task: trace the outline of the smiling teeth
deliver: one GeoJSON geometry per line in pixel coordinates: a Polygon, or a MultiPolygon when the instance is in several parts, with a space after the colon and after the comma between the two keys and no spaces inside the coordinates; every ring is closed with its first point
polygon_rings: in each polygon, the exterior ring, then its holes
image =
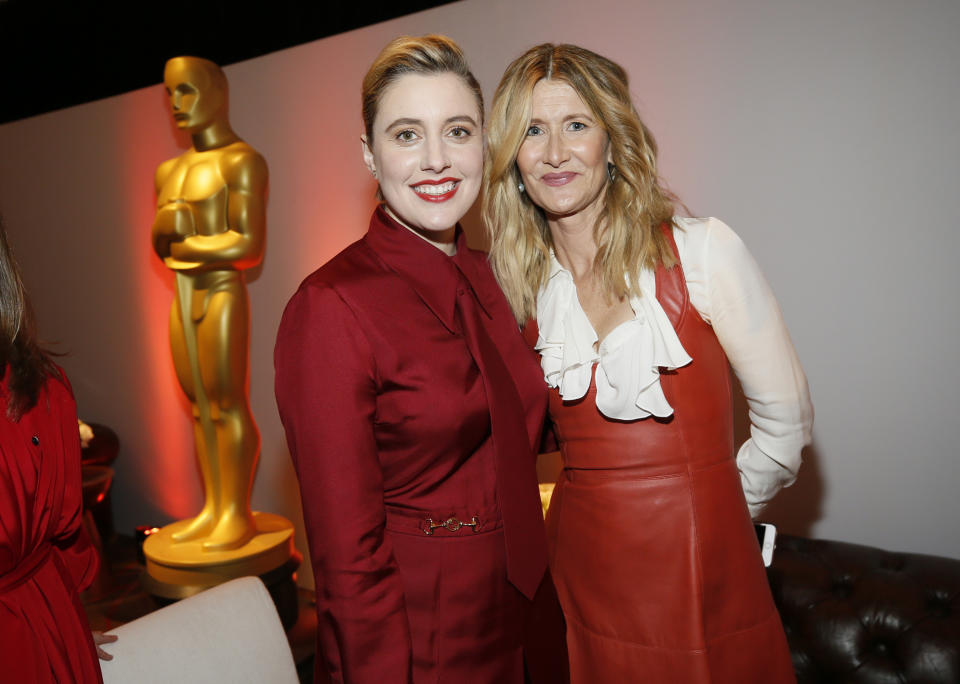
{"type": "Polygon", "coordinates": [[[414,190],[418,193],[428,195],[440,195],[445,194],[451,191],[456,187],[457,183],[452,181],[438,185],[425,184],[414,186],[414,190]]]}

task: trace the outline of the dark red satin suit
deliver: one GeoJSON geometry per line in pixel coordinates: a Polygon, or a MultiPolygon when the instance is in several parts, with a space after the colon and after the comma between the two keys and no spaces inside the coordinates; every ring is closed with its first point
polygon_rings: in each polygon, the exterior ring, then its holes
{"type": "Polygon", "coordinates": [[[732,415],[728,363],[716,336],[690,303],[681,265],[669,270],[661,268],[656,273],[657,296],[693,362],[675,371],[661,373],[662,388],[675,413],[667,420],[614,421],[606,418],[597,410],[595,383],[581,400],[566,402],[552,389],[549,407],[565,464],[547,515],[551,570],[566,618],[572,683],[633,682],[684,684],[775,684],[795,681],[789,652],[778,614],[773,604],[733,455],[732,415]]]}
{"type": "Polygon", "coordinates": [[[460,234],[457,254],[451,258],[376,210],[367,234],[306,279],[288,305],[281,322],[275,353],[277,402],[298,474],[316,584],[319,619],[317,681],[385,684],[389,682],[523,683],[522,631],[531,603],[507,581],[502,521],[499,510],[488,398],[457,311],[457,296],[472,291],[488,317],[485,327],[512,376],[526,421],[524,457],[507,466],[530,478],[546,405],[546,392],[536,356],[524,343],[482,253],[469,250],[460,234]],[[438,523],[453,517],[467,524],[476,516],[481,528],[437,529],[425,535],[428,517],[438,523]]]}
{"type": "Polygon", "coordinates": [[[57,682],[101,682],[100,669],[87,620],[77,593],[93,581],[98,567],[98,557],[82,530],[81,454],[75,404],[66,380],[48,379],[36,405],[15,423],[6,414],[9,397],[6,376],[0,383],[0,680],[23,684],[57,682]]]}

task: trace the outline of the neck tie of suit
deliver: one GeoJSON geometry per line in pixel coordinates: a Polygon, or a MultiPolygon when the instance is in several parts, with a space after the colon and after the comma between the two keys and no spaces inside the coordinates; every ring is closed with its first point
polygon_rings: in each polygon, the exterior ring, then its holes
{"type": "Polygon", "coordinates": [[[546,541],[535,466],[535,457],[530,450],[523,407],[509,371],[486,328],[485,316],[471,289],[462,285],[458,288],[457,303],[468,347],[481,372],[490,412],[492,437],[495,454],[497,496],[503,523],[508,579],[527,598],[532,599],[541,581],[547,565],[546,541]]]}

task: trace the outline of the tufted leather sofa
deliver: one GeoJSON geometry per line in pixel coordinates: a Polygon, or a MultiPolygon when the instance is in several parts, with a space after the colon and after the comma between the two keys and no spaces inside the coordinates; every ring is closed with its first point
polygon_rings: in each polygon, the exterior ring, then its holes
{"type": "Polygon", "coordinates": [[[960,684],[960,560],[928,555],[889,552],[868,546],[779,535],[773,565],[767,570],[771,588],[785,627],[799,684],[820,683],[933,684],[960,684]]]}

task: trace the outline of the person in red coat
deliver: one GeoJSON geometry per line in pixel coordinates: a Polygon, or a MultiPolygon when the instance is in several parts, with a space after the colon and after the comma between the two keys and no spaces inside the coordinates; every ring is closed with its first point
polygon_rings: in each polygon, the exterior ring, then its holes
{"type": "MultiPolygon", "coordinates": [[[[0,222],[0,660],[3,680],[22,684],[56,682],[102,682],[97,652],[78,592],[94,581],[99,559],[81,527],[82,503],[80,440],[74,400],[66,376],[37,345],[33,332],[32,318],[18,270],[8,244],[5,228],[0,222]]],[[[96,635],[99,644],[116,638],[96,635]]]]}
{"type": "MultiPolygon", "coordinates": [[[[298,475],[316,585],[318,628],[315,680],[366,684],[437,682],[520,684],[524,681],[524,628],[546,569],[546,545],[535,471],[535,460],[547,399],[536,357],[527,347],[482,253],[469,249],[457,223],[476,200],[483,171],[483,96],[458,47],[446,37],[427,36],[391,41],[373,64],[363,83],[363,159],[378,182],[383,204],[376,209],[366,234],[304,280],[283,313],[275,349],[277,403],[298,475]]],[[[543,681],[563,681],[550,672],[543,681]]]]}

